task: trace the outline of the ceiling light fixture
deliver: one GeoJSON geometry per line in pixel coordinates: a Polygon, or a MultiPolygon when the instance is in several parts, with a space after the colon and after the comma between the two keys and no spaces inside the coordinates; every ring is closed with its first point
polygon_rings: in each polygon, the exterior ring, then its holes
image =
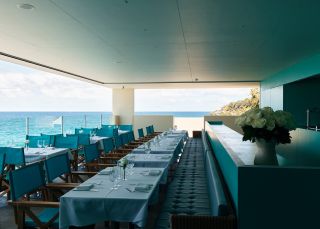
{"type": "Polygon", "coordinates": [[[21,3],[23,4],[18,4],[17,7],[21,9],[28,10],[32,10],[36,7],[35,6],[27,3],[21,3]]]}

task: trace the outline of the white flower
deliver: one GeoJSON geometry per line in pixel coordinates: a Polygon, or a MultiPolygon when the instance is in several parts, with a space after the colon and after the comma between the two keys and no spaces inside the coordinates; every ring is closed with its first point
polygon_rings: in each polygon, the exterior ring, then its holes
{"type": "Polygon", "coordinates": [[[271,107],[265,107],[261,109],[257,108],[252,109],[246,112],[242,115],[237,118],[235,124],[241,127],[247,126],[251,126],[254,128],[265,128],[270,131],[271,131],[278,126],[278,127],[282,127],[289,130],[293,130],[296,128],[296,124],[291,114],[287,112],[283,111],[275,111],[275,113],[271,107]]]}
{"type": "Polygon", "coordinates": [[[126,167],[128,164],[128,159],[126,158],[124,158],[120,160],[119,165],[122,167],[126,167]]]}
{"type": "Polygon", "coordinates": [[[258,118],[260,119],[254,119],[251,125],[252,125],[253,128],[263,128],[266,124],[266,119],[262,118],[258,118]]]}

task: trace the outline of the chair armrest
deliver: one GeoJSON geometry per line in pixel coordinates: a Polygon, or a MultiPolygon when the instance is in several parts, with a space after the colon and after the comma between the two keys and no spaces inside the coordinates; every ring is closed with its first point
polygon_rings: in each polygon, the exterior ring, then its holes
{"type": "Polygon", "coordinates": [[[9,200],[8,203],[9,204],[14,206],[27,207],[40,207],[55,208],[59,208],[60,203],[59,202],[41,201],[13,201],[9,200]]]}
{"type": "Polygon", "coordinates": [[[89,162],[91,163],[86,163],[85,166],[90,167],[102,167],[106,168],[107,167],[112,167],[117,165],[115,164],[109,163],[103,164],[105,163],[99,163],[89,162]]]}
{"type": "Polygon", "coordinates": [[[50,183],[45,186],[45,187],[49,189],[72,189],[78,186],[79,186],[80,183],[50,183]]]}
{"type": "Polygon", "coordinates": [[[97,172],[82,171],[73,171],[72,170],[71,175],[84,175],[93,176],[97,174],[97,172]]]}

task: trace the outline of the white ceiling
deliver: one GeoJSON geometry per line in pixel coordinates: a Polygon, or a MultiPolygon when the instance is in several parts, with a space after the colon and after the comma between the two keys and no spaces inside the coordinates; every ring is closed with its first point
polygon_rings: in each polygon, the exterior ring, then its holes
{"type": "Polygon", "coordinates": [[[320,16],[319,11],[320,1],[304,0],[244,0],[240,1],[228,0],[130,0],[126,4],[124,0],[9,0],[0,0],[0,51],[3,59],[18,62],[26,60],[45,66],[40,67],[52,71],[60,70],[71,77],[92,79],[107,86],[131,85],[138,87],[145,83],[184,83],[194,82],[197,77],[198,83],[219,82],[243,82],[260,81],[286,67],[306,57],[316,54],[320,51],[320,16]],[[29,3],[36,7],[32,10],[23,10],[16,6],[21,3],[29,3]],[[22,58],[17,60],[11,57],[22,58]]]}

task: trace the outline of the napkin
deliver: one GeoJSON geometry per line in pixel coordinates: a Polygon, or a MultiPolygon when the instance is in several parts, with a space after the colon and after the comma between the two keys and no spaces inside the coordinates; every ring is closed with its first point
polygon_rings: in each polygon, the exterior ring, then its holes
{"type": "Polygon", "coordinates": [[[151,176],[156,176],[160,175],[161,171],[159,170],[150,170],[148,175],[151,176]]]}
{"type": "Polygon", "coordinates": [[[114,168],[109,167],[105,169],[100,171],[100,172],[97,173],[100,175],[110,175],[112,173],[113,169],[114,168]]]}
{"type": "Polygon", "coordinates": [[[81,184],[73,190],[78,191],[90,191],[90,189],[95,185],[91,184],[81,184]]]}
{"type": "Polygon", "coordinates": [[[135,158],[135,156],[134,155],[131,155],[126,157],[128,160],[134,160],[135,158]]]}
{"type": "Polygon", "coordinates": [[[134,187],[134,191],[139,192],[149,192],[151,190],[152,186],[151,184],[138,184],[134,187]]]}

